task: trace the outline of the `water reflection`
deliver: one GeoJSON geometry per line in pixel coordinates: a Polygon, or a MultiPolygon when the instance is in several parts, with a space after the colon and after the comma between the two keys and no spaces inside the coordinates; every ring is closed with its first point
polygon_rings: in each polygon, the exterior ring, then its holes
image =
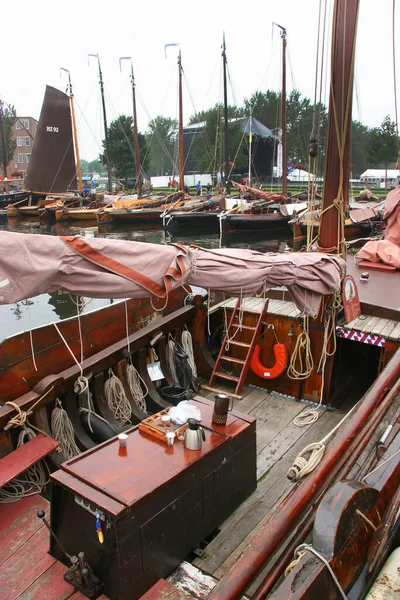
{"type": "MultiPolygon", "coordinates": [[[[282,252],[287,249],[290,238],[290,231],[235,233],[226,234],[212,233],[206,230],[177,230],[165,231],[150,225],[141,225],[140,229],[133,229],[131,224],[102,225],[98,226],[89,222],[81,223],[43,223],[33,218],[28,220],[24,219],[13,219],[0,223],[0,230],[61,236],[80,235],[91,238],[99,237],[147,242],[158,244],[179,243],[186,245],[193,244],[207,248],[231,247],[252,249],[263,252],[282,252]]],[[[0,315],[1,339],[23,330],[42,325],[57,320],[74,316],[79,312],[85,312],[110,304],[110,300],[87,299],[71,296],[68,292],[60,291],[48,294],[13,304],[0,306],[0,315]]]]}

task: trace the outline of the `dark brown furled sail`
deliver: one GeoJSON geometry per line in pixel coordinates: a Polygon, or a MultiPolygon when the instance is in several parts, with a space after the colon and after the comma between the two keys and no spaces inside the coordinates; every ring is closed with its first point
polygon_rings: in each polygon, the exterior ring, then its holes
{"type": "Polygon", "coordinates": [[[25,180],[25,188],[33,192],[61,193],[70,190],[77,189],[76,170],[69,98],[65,93],[47,85],[34,145],[25,180]]]}
{"type": "Polygon", "coordinates": [[[359,0],[336,0],[334,9],[332,39],[331,73],[330,94],[323,194],[323,210],[319,232],[319,249],[323,252],[329,252],[340,253],[343,249],[344,236],[343,223],[344,205],[348,202],[349,190],[350,162],[350,144],[354,66],[354,58],[359,0]]]}

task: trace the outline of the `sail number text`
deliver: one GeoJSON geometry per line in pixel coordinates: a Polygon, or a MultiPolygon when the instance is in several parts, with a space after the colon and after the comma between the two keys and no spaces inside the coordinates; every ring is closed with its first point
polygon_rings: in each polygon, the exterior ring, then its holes
{"type": "Polygon", "coordinates": [[[47,127],[47,132],[59,133],[57,132],[59,132],[59,128],[58,127],[48,126],[47,127]]]}

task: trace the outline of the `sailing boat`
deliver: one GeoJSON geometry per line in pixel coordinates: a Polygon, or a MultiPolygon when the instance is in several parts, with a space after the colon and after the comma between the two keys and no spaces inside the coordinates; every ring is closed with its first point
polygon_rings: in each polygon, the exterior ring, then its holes
{"type": "MultiPolygon", "coordinates": [[[[221,232],[226,234],[238,231],[261,231],[275,229],[287,229],[289,219],[293,210],[286,205],[287,199],[287,172],[286,121],[286,29],[278,25],[281,31],[282,45],[282,92],[281,96],[282,136],[280,147],[282,148],[282,193],[274,193],[262,191],[251,187],[252,140],[253,134],[253,117],[249,115],[245,131],[249,137],[249,164],[248,185],[233,184],[242,196],[251,197],[251,201],[243,203],[243,201],[221,215],[220,220],[221,232]]],[[[296,210],[307,207],[297,204],[296,210]]]]}
{"type": "MultiPolygon", "coordinates": [[[[33,597],[39,587],[61,597],[82,593],[97,597],[103,592],[112,599],[183,596],[163,579],[196,547],[195,564],[177,569],[173,582],[207,586],[209,600],[239,600],[249,587],[252,599],[265,598],[291,560],[293,551],[317,523],[323,526],[312,543],[319,559],[302,556],[284,585],[273,592],[276,599],[317,597],[318,589],[328,598],[344,597],[366,562],[359,598],[390,549],[390,534],[398,517],[398,495],[400,438],[396,412],[400,399],[399,307],[400,273],[371,272],[368,282],[356,287],[363,271],[348,261],[354,280],[342,279],[344,260],[336,256],[343,242],[332,213],[328,229],[321,227],[320,246],[334,253],[263,254],[239,249],[207,250],[176,245],[158,246],[112,240],[41,237],[8,233],[0,234],[0,241],[8,251],[0,252],[3,303],[59,287],[75,292],[133,298],[132,302],[155,297],[155,302],[171,301],[173,293],[193,285],[237,295],[212,308],[207,332],[208,305],[202,297],[185,296],[179,309],[155,320],[154,312],[140,313],[140,304],[118,307],[119,320],[107,318],[108,312],[88,316],[83,331],[77,320],[39,332],[35,330],[4,342],[2,389],[12,403],[0,407],[0,421],[7,450],[13,448],[10,431],[22,428],[16,416],[33,418],[40,412],[46,431],[47,409],[57,399],[67,402],[78,437],[90,449],[66,462],[52,475],[51,526],[51,562],[38,562],[38,538],[45,549],[48,529],[32,515],[32,509],[45,511],[49,504],[37,496],[0,511],[3,533],[14,534],[18,525],[35,533],[6,544],[4,572],[10,594],[33,597]],[[88,378],[94,408],[105,416],[104,375],[111,366],[125,379],[126,362],[138,364],[149,385],[146,401],[160,394],[148,375],[147,360],[156,350],[166,378],[172,377],[166,357],[169,334],[184,338],[185,324],[192,335],[194,359],[201,377],[214,377],[209,399],[198,395],[187,404],[200,412],[205,441],[201,441],[198,419],[191,424],[199,445],[193,450],[177,435],[171,446],[159,432],[172,424],[169,405],[137,426],[96,446],[95,432],[79,430],[79,397],[89,398],[79,376],[88,378]],[[227,371],[221,366],[215,374],[209,348],[220,337],[219,324],[228,331],[218,359],[233,366],[227,371]],[[222,422],[212,397],[223,391],[239,402],[222,422]],[[339,290],[352,303],[345,306],[352,321],[335,323],[339,290]],[[300,449],[319,438],[315,469],[304,454],[292,465],[300,449]],[[321,400],[316,420],[302,401],[321,400]],[[244,390],[239,372],[246,370],[255,388],[244,390]],[[358,294],[364,315],[355,316],[358,294]],[[318,543],[328,539],[330,546],[320,553],[318,543]],[[341,483],[351,470],[356,481],[341,483]],[[15,567],[24,559],[24,578],[15,567]],[[281,363],[286,348],[289,370],[281,363]],[[375,457],[375,440],[384,452],[375,457]],[[257,347],[255,366],[249,349],[257,347]],[[69,566],[63,582],[63,567],[56,559],[69,566]],[[220,380],[239,386],[234,392],[220,380]],[[303,429],[292,421],[307,419],[303,429]],[[392,422],[392,429],[386,434],[386,419],[392,422]],[[101,348],[93,354],[92,343],[101,348]],[[322,406],[330,401],[330,411],[322,406]]],[[[351,106],[352,63],[358,0],[336,0],[331,103],[344,138],[329,143],[330,177],[324,196],[327,202],[346,193],[348,122],[351,106]]],[[[27,466],[28,449],[10,455],[2,479],[27,466]]],[[[44,435],[34,445],[43,457],[53,449],[55,441],[44,435]]]]}
{"type": "Polygon", "coordinates": [[[45,95],[40,116],[37,132],[24,184],[26,189],[30,190],[31,195],[40,198],[36,206],[12,206],[7,211],[7,217],[15,217],[33,215],[37,217],[39,213],[39,207],[55,201],[54,196],[70,198],[74,199],[76,194],[68,192],[77,190],[77,180],[70,106],[70,97],[52,86],[46,86],[45,95]],[[48,195],[52,195],[52,199],[42,200],[48,195]]]}
{"type": "MultiPolygon", "coordinates": [[[[184,206],[178,205],[166,209],[162,216],[163,220],[163,226],[167,229],[177,227],[194,227],[198,228],[205,227],[209,230],[213,230],[217,231],[219,228],[219,217],[222,211],[221,207],[226,205],[225,196],[221,194],[216,194],[209,197],[202,197],[190,200],[184,206]]],[[[225,168],[226,172],[227,188],[228,194],[230,185],[228,174],[230,162],[229,159],[229,147],[228,132],[229,128],[228,117],[227,90],[227,76],[226,71],[227,61],[226,56],[225,33],[223,37],[222,51],[224,84],[224,124],[225,168]]],[[[184,161],[183,138],[183,120],[182,97],[182,73],[181,54],[179,50],[178,62],[179,74],[179,137],[180,159],[180,184],[181,190],[183,190],[184,180],[184,161]]]]}

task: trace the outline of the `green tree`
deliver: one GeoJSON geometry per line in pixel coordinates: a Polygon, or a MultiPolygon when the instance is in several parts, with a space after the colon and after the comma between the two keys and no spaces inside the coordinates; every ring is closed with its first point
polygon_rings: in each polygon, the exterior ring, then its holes
{"type": "Polygon", "coordinates": [[[179,168],[177,162],[177,136],[178,124],[177,120],[159,115],[149,122],[148,128],[147,141],[149,145],[151,153],[150,162],[150,175],[163,175],[166,173],[179,173],[179,168]]]}
{"type": "Polygon", "coordinates": [[[368,168],[367,158],[367,150],[369,143],[371,133],[371,129],[357,120],[352,122],[351,139],[351,170],[352,178],[356,179],[368,168]]]}
{"type": "Polygon", "coordinates": [[[94,160],[87,163],[87,170],[88,172],[92,172],[101,173],[103,169],[103,166],[101,161],[97,159],[94,160]]]}
{"type": "MultiPolygon", "coordinates": [[[[108,129],[109,150],[111,166],[115,171],[116,177],[123,179],[136,176],[136,161],[134,147],[133,119],[131,116],[121,115],[111,123],[108,129]]],[[[139,146],[141,166],[144,171],[148,168],[148,150],[145,136],[139,133],[139,146]]],[[[99,156],[103,164],[106,164],[105,157],[105,153],[99,156]]],[[[105,151],[105,139],[102,143],[105,151]]]]}
{"type": "Polygon", "coordinates": [[[280,104],[280,94],[272,90],[268,90],[265,92],[255,91],[250,98],[244,100],[244,113],[247,115],[251,115],[270,129],[274,129],[279,126],[280,104]]]}
{"type": "Polygon", "coordinates": [[[370,134],[367,152],[369,160],[370,160],[375,168],[383,167],[385,170],[385,186],[386,188],[387,170],[389,165],[396,162],[398,154],[398,139],[396,133],[396,124],[391,120],[389,115],[387,115],[382,122],[380,127],[373,129],[370,134]]]}
{"type": "MultiPolygon", "coordinates": [[[[289,162],[298,163],[308,166],[308,147],[311,134],[314,131],[318,141],[321,165],[323,161],[326,129],[327,119],[326,107],[320,103],[316,105],[315,109],[310,99],[301,96],[299,90],[292,90],[286,100],[287,142],[287,156],[289,162]]],[[[265,92],[257,91],[248,99],[244,99],[244,114],[250,114],[270,129],[281,127],[281,94],[272,90],[268,90],[265,92]]],[[[318,169],[322,172],[322,166],[318,169]]]]}
{"type": "Polygon", "coordinates": [[[5,149],[3,147],[2,136],[0,136],[0,167],[4,165],[7,167],[10,163],[13,157],[16,147],[16,141],[13,135],[13,127],[16,121],[16,112],[14,106],[6,108],[0,102],[0,109],[4,133],[5,149]]]}

